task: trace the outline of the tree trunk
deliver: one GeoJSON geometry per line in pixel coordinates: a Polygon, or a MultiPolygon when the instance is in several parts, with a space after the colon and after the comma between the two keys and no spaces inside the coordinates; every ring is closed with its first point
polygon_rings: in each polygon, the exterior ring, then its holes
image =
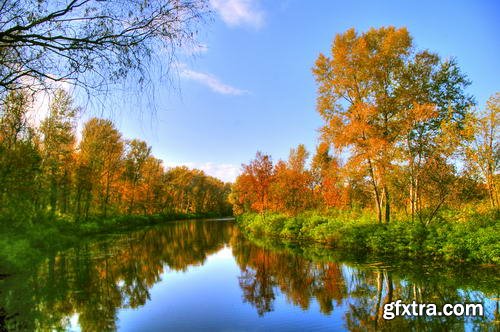
{"type": "Polygon", "coordinates": [[[372,164],[371,159],[368,159],[369,169],[369,171],[373,188],[376,203],[378,220],[379,223],[382,223],[382,205],[380,192],[376,182],[372,164]]]}
{"type": "Polygon", "coordinates": [[[390,195],[387,186],[384,186],[385,202],[385,222],[388,223],[390,222],[390,195]]]}

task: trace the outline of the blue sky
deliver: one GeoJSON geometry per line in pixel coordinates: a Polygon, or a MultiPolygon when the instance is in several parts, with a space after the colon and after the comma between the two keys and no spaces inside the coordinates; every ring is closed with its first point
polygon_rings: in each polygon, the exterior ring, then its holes
{"type": "Polygon", "coordinates": [[[302,142],[312,153],[317,142],[317,129],[323,124],[315,109],[316,87],[310,70],[319,52],[328,53],[333,37],[352,27],[362,32],[370,28],[391,25],[408,28],[418,49],[429,49],[445,57],[454,57],[473,83],[468,92],[475,96],[479,106],[483,106],[490,95],[499,90],[500,28],[500,1],[374,1],[210,0],[214,11],[213,21],[204,26],[199,36],[200,47],[196,50],[187,50],[179,56],[178,77],[174,84],[177,90],[166,84],[158,84],[155,89],[156,112],[152,117],[148,111],[137,112],[132,101],[116,117],[118,127],[127,138],[138,137],[152,145],[154,154],[168,165],[184,164],[202,169],[225,180],[233,180],[243,163],[248,162],[258,150],[272,155],[274,160],[287,157],[290,148],[302,142]]]}

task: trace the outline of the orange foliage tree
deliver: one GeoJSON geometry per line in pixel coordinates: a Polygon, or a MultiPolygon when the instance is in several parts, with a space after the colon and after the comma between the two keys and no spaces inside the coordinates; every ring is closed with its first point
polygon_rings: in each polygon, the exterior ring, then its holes
{"type": "Polygon", "coordinates": [[[251,210],[257,211],[261,213],[268,209],[269,205],[269,193],[271,184],[274,176],[272,160],[270,156],[263,154],[259,151],[256,155],[255,159],[251,161],[248,165],[242,165],[244,171],[238,177],[233,187],[232,201],[235,208],[235,212],[238,213],[251,210]]]}
{"type": "Polygon", "coordinates": [[[295,214],[312,206],[313,202],[313,198],[312,177],[311,172],[306,169],[306,161],[309,155],[304,145],[300,144],[296,149],[291,149],[288,162],[279,161],[275,166],[274,171],[274,178],[271,187],[272,206],[273,210],[285,212],[289,214],[295,214]]]}
{"type": "Polygon", "coordinates": [[[443,156],[427,150],[437,141],[443,121],[451,120],[459,126],[473,99],[463,94],[463,88],[469,84],[453,61],[440,62],[439,57],[426,51],[417,53],[413,45],[411,36],[405,28],[384,27],[359,34],[353,29],[337,35],[333,42],[330,57],[320,54],[313,69],[318,86],[317,109],[325,122],[322,132],[322,140],[346,152],[349,156],[346,168],[365,172],[371,185],[379,222],[389,222],[391,214],[391,180],[395,168],[409,161],[411,169],[411,200],[413,205],[417,191],[418,173],[430,158],[443,156]],[[453,116],[447,118],[450,108],[453,116]]]}

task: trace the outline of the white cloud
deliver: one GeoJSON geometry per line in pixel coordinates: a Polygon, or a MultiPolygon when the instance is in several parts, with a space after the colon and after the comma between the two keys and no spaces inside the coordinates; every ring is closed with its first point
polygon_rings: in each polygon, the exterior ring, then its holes
{"type": "Polygon", "coordinates": [[[234,182],[236,178],[240,172],[240,167],[232,164],[220,164],[211,162],[199,163],[190,162],[182,163],[168,162],[163,163],[168,167],[185,166],[192,169],[195,168],[204,171],[208,175],[215,177],[225,182],[234,182]]]}
{"type": "Polygon", "coordinates": [[[180,64],[178,65],[180,76],[186,79],[192,80],[202,84],[208,87],[213,91],[221,94],[230,95],[241,95],[249,93],[248,91],[239,89],[229,85],[221,82],[218,78],[210,74],[196,71],[190,69],[184,64],[180,64]]]}
{"type": "Polygon", "coordinates": [[[259,29],[264,23],[264,12],[258,8],[257,1],[255,0],[210,0],[211,5],[226,24],[231,27],[240,26],[244,25],[253,27],[259,29]]]}

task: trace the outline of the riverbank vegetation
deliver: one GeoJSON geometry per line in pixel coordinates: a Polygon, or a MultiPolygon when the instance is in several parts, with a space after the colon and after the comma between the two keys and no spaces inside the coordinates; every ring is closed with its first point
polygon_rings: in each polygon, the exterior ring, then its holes
{"type": "Polygon", "coordinates": [[[363,254],[374,254],[380,257],[389,257],[434,260],[444,260],[454,262],[464,262],[500,264],[500,247],[499,243],[500,225],[498,212],[490,211],[482,213],[471,209],[464,211],[448,210],[441,213],[435,222],[427,226],[417,221],[405,220],[398,220],[388,224],[378,224],[374,222],[375,215],[369,212],[355,211],[332,210],[321,214],[314,211],[306,212],[293,216],[278,213],[260,214],[244,214],[238,217],[239,224],[245,231],[260,235],[277,237],[289,240],[324,243],[330,247],[344,249],[354,253],[363,254]]]}
{"type": "Polygon", "coordinates": [[[184,167],[165,168],[160,160],[152,155],[151,147],[145,142],[137,139],[125,139],[110,120],[93,118],[84,123],[82,133],[77,133],[77,118],[81,110],[74,106],[70,94],[60,89],[53,96],[49,109],[49,115],[38,125],[30,119],[32,101],[27,91],[21,90],[9,93],[0,108],[0,237],[1,256],[14,257],[30,247],[37,249],[63,248],[86,235],[117,231],[167,220],[231,215],[231,207],[227,201],[231,186],[201,171],[184,167]]]}
{"type": "Polygon", "coordinates": [[[499,223],[499,170],[500,160],[498,134],[500,119],[500,94],[492,95],[483,111],[475,109],[474,98],[465,92],[470,83],[455,60],[443,60],[435,53],[417,50],[408,31],[404,28],[387,27],[359,33],[352,29],[335,36],[329,57],[320,53],[312,71],[318,85],[317,110],[324,121],[316,151],[308,165],[309,153],[303,144],[291,149],[288,160],[273,163],[271,156],[258,152],[254,160],[243,166],[243,171],[235,182],[231,195],[234,211],[243,227],[251,231],[290,238],[302,238],[315,240],[346,248],[407,255],[417,257],[421,254],[455,260],[471,260],[480,262],[499,263],[500,252],[499,223]]]}

